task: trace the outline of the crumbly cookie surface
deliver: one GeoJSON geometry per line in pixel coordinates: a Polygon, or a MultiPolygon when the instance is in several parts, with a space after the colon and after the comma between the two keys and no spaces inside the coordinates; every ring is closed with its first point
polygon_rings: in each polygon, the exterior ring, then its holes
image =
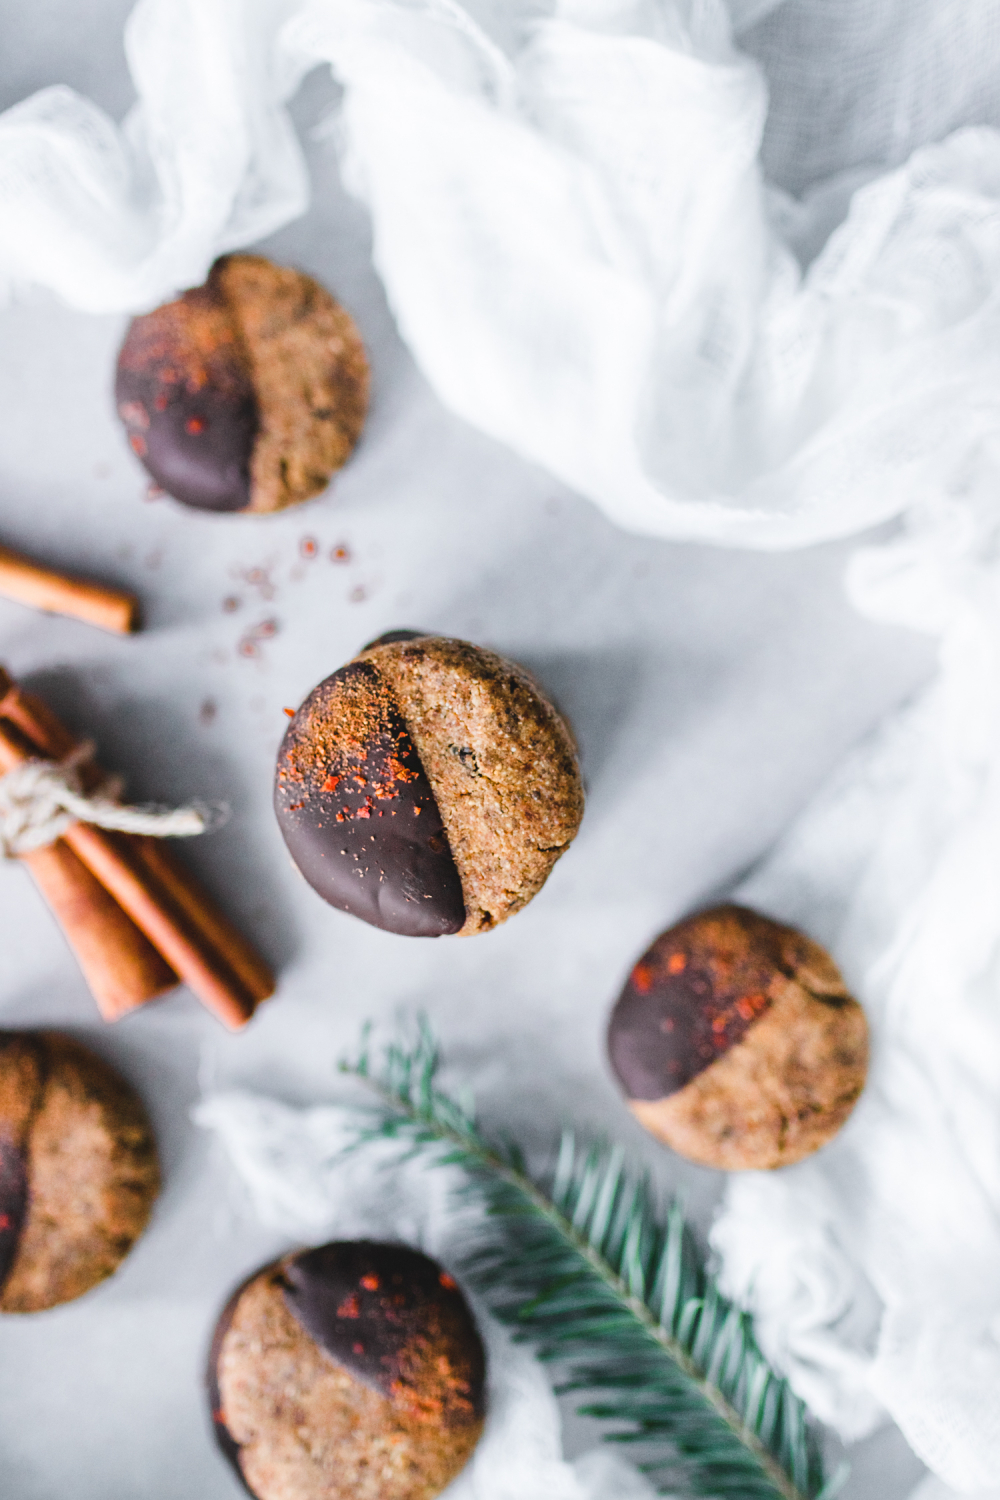
{"type": "Polygon", "coordinates": [[[372,662],[391,687],[434,792],[461,880],[467,915],[460,936],[491,929],[522,908],[537,893],[577,832],[583,813],[583,789],[572,739],[564,722],[525,671],[492,652],[461,640],[430,636],[373,647],[360,658],[372,662]]]}
{"type": "Polygon", "coordinates": [[[142,1104],[131,1088],[101,1060],[69,1038],[50,1033],[0,1034],[0,1130],[15,1143],[25,1165],[28,1187],[27,1209],[10,1266],[0,1291],[0,1311],[33,1312],[73,1299],[113,1273],[145,1228],[161,1181],[154,1142],[142,1104]]]}
{"type": "Polygon", "coordinates": [[[234,255],[223,258],[213,271],[223,298],[238,324],[250,364],[257,401],[259,423],[251,464],[251,512],[272,512],[307,499],[324,490],[332,474],[345,463],[359,439],[367,411],[370,367],[353,319],[320,284],[306,274],[255,255],[234,255]]]}
{"type": "Polygon", "coordinates": [[[663,1076],[661,1098],[654,1095],[656,1034],[650,1032],[645,1062],[637,1053],[632,1065],[630,1108],[646,1129],[689,1160],[725,1170],[767,1169],[792,1164],[820,1148],[841,1129],[863,1090],[868,1065],[868,1029],[864,1014],[827,952],[804,934],[732,905],[701,914],[665,934],[634,970],[630,985],[647,983],[658,958],[700,1014],[687,1022],[665,1010],[657,1028],[681,1043],[679,1055],[687,1062],[681,1080],[663,1076]],[[717,1055],[698,1056],[690,1033],[707,1015],[709,1038],[717,1043],[717,1055]]]}
{"type": "Polygon", "coordinates": [[[433,1500],[464,1467],[482,1432],[482,1418],[470,1410],[467,1415],[433,1401],[424,1404],[384,1394],[357,1379],[316,1344],[288,1309],[280,1266],[254,1277],[238,1298],[218,1353],[216,1376],[221,1409],[217,1416],[239,1448],[238,1462],[249,1488],[262,1500],[433,1500]]]}

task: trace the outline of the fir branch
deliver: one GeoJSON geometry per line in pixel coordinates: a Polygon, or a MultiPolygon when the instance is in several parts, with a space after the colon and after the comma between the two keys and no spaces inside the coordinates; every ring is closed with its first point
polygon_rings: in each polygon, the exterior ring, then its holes
{"type": "Polygon", "coordinates": [[[440,1053],[424,1021],[412,1046],[389,1045],[374,1071],[366,1033],[359,1058],[340,1069],[365,1082],[381,1100],[373,1124],[360,1128],[361,1139],[393,1139],[410,1154],[428,1152],[436,1162],[462,1166],[496,1230],[468,1256],[464,1272],[498,1316],[533,1341],[539,1358],[558,1363],[566,1374],[559,1389],[589,1394],[578,1411],[616,1424],[608,1440],[640,1444],[642,1466],[662,1492],[681,1484],[689,1495],[717,1500],[831,1500],[847,1476],[844,1468],[825,1483],[818,1447],[801,1401],[769,1367],[755,1342],[749,1315],[724,1298],[700,1257],[678,1202],[660,1218],[647,1183],[626,1173],[622,1149],[579,1145],[571,1131],[564,1131],[553,1171],[543,1182],[531,1178],[517,1144],[487,1137],[478,1127],[471,1100],[456,1100],[436,1084],[440,1053]]]}

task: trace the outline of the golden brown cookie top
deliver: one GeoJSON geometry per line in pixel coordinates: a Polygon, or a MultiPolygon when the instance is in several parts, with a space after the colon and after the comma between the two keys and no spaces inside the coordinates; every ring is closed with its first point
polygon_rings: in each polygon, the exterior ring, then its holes
{"type": "Polygon", "coordinates": [[[698,914],[662,934],[633,968],[611,1017],[608,1040],[610,1061],[638,1119],[655,1135],[690,1160],[727,1169],[765,1168],[793,1163],[822,1146],[840,1129],[860,1096],[867,1071],[868,1037],[864,1014],[829,955],[806,935],[745,908],[727,904],[698,914]]]}
{"type": "Polygon", "coordinates": [[[513,663],[472,643],[411,632],[390,632],[318,686],[293,717],[278,757],[274,809],[298,869],[327,901],[380,927],[413,937],[482,932],[505,920],[534,896],[578,829],[584,794],[570,732],[532,678],[513,663]]]}
{"type": "Polygon", "coordinates": [[[77,1297],[114,1272],[145,1227],[159,1188],[159,1169],[148,1119],[137,1095],[114,1070],[71,1038],[48,1032],[1,1032],[0,1037],[0,1312],[34,1312],[77,1297]]]}
{"type": "Polygon", "coordinates": [[[314,278],[256,255],[228,255],[215,262],[204,285],[132,321],[119,354],[115,398],[132,447],[158,486],[190,506],[215,511],[273,512],[318,494],[350,455],[360,436],[368,404],[369,369],[361,339],[350,316],[314,278]]]}
{"type": "Polygon", "coordinates": [[[483,1429],[483,1348],[467,1305],[453,1279],[429,1258],[407,1247],[362,1242],[339,1242],[288,1257],[257,1274],[236,1293],[220,1320],[210,1356],[209,1389],[219,1444],[253,1495],[268,1500],[432,1500],[465,1465],[483,1429]]]}

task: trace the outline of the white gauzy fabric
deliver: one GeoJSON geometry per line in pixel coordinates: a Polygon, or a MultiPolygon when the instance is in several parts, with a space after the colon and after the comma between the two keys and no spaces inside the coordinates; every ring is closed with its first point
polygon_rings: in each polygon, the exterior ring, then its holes
{"type": "MultiPolygon", "coordinates": [[[[249,1193],[254,1210],[263,1223],[312,1244],[330,1238],[379,1238],[418,1246],[448,1265],[470,1231],[474,1233],[478,1217],[456,1209],[450,1196],[456,1184],[455,1171],[400,1160],[396,1150],[372,1144],[359,1153],[341,1154],[351,1138],[344,1111],[334,1105],[298,1110],[262,1096],[236,1091],[208,1097],[194,1112],[195,1121],[217,1133],[249,1193]]],[[[542,1368],[527,1349],[517,1345],[481,1305],[475,1309],[488,1357],[488,1412],[485,1432],[467,1468],[446,1491],[447,1500],[653,1500],[656,1491],[634,1467],[611,1450],[596,1450],[571,1463],[562,1458],[559,1410],[542,1368]]]]}
{"type": "MultiPolygon", "coordinates": [[[[1000,405],[1000,341],[996,339],[1000,138],[991,128],[955,136],[857,193],[850,215],[803,278],[783,232],[808,242],[811,211],[765,191],[757,159],[768,99],[758,67],[732,48],[723,0],[553,0],[552,15],[524,22],[519,45],[505,52],[453,0],[141,0],[127,27],[127,50],[140,99],[121,129],[65,90],[47,90],[0,116],[0,273],[10,282],[37,280],[89,310],[146,306],[203,274],[214,252],[253,239],[305,206],[304,168],[282,104],[307,68],[328,61],[346,89],[341,122],[350,180],[372,208],[376,260],[403,333],[438,392],[460,414],[590,496],[622,525],[655,534],[763,547],[793,546],[852,532],[895,513],[953,477],[1000,405]]],[[[762,7],[738,5],[744,25],[762,7]]]]}
{"type": "Polygon", "coordinates": [[[740,899],[807,930],[830,948],[868,1011],[873,1043],[870,1082],[852,1119],[834,1142],[815,1157],[783,1172],[733,1177],[713,1237],[727,1290],[754,1310],[762,1344],[819,1414],[848,1437],[860,1436],[889,1411],[927,1466],[960,1491],[987,1489],[1000,1473],[1000,1174],[1000,1004],[1000,519],[996,454],[983,451],[958,492],[920,514],[895,543],[857,555],[849,578],[856,601],[870,613],[940,633],[940,673],[927,691],[857,751],[739,892],[740,899]]]}

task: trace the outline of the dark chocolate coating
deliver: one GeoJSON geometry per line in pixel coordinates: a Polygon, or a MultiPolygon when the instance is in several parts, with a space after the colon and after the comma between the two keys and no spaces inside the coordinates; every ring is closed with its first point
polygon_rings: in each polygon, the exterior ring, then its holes
{"type": "Polygon", "coordinates": [[[706,942],[697,917],[686,920],[660,936],[633,969],[612,1014],[607,1038],[611,1064],[629,1099],[654,1101],[676,1093],[742,1039],[771,1003],[768,991],[775,973],[789,973],[776,924],[740,908],[728,908],[740,922],[747,940],[738,950],[722,951],[706,942]]]}
{"type": "Polygon", "coordinates": [[[213,274],[204,286],[185,292],[178,303],[169,304],[131,322],[119,356],[115,388],[116,402],[134,451],[157,484],[175,498],[192,507],[219,512],[244,510],[251,501],[250,466],[259,425],[259,413],[250,366],[239,330],[226,308],[213,274]]]}
{"type": "Polygon", "coordinates": [[[445,1337],[451,1346],[463,1350],[467,1363],[468,1398],[477,1417],[484,1413],[484,1355],[472,1315],[458,1286],[431,1258],[405,1246],[359,1241],[328,1244],[296,1255],[285,1264],[286,1301],[295,1318],[317,1344],[362,1383],[390,1397],[411,1374],[407,1366],[421,1346],[445,1337]]]}
{"type": "Polygon", "coordinates": [[[438,936],[458,932],[466,919],[462,887],[434,794],[395,700],[371,663],[355,660],[314,688],[289,725],[278,758],[274,797],[276,816],[288,849],[304,877],[327,902],[382,929],[409,936],[438,936]]]}
{"type": "Polygon", "coordinates": [[[419,639],[428,633],[406,628],[389,630],[366,644],[362,649],[367,651],[379,646],[419,639]]]}
{"type": "Polygon", "coordinates": [[[6,1135],[0,1135],[0,1290],[13,1264],[26,1214],[28,1201],[28,1179],[26,1158],[16,1142],[6,1135]]]}

